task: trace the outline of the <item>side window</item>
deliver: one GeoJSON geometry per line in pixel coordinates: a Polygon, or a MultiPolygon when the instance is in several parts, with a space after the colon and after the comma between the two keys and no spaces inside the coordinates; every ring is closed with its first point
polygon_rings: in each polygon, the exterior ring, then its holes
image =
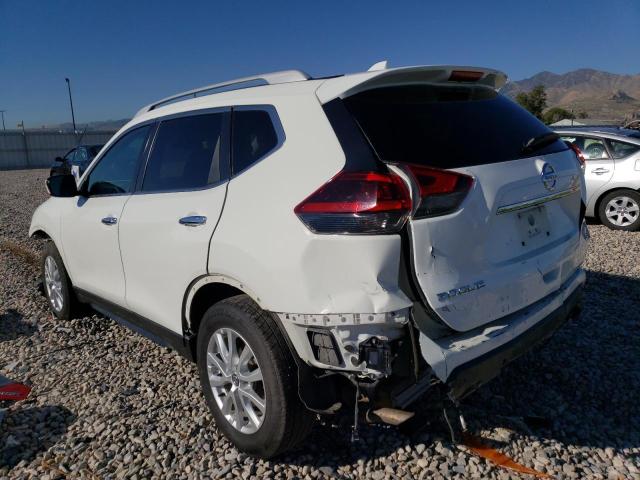
{"type": "Polygon", "coordinates": [[[90,195],[100,195],[130,193],[134,188],[138,170],[140,157],[145,145],[150,126],[145,126],[129,132],[120,138],[101,158],[96,166],[91,170],[87,179],[84,183],[86,192],[90,195]]]}
{"type": "Polygon", "coordinates": [[[183,190],[206,187],[228,177],[228,159],[221,145],[222,132],[225,113],[213,113],[183,117],[162,121],[158,129],[151,154],[147,163],[142,187],[142,191],[154,191],[183,190]]]}
{"type": "Polygon", "coordinates": [[[640,151],[640,145],[610,140],[608,140],[611,152],[614,159],[621,159],[640,151]]]}
{"type": "Polygon", "coordinates": [[[609,157],[605,146],[603,140],[595,138],[585,137],[579,140],[582,140],[582,146],[576,145],[580,148],[584,155],[586,160],[608,159],[609,157]]]}
{"type": "Polygon", "coordinates": [[[263,110],[235,110],[233,113],[232,141],[233,149],[232,157],[233,169],[233,174],[238,174],[260,159],[278,145],[278,137],[270,116],[268,112],[263,110]]]}

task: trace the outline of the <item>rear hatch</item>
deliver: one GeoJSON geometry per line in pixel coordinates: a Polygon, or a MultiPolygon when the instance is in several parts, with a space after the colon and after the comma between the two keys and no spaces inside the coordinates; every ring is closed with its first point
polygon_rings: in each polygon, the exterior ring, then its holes
{"type": "Polygon", "coordinates": [[[558,289],[579,265],[579,258],[573,254],[579,238],[582,181],[576,155],[545,126],[530,114],[486,83],[487,73],[455,76],[456,70],[448,68],[434,81],[432,69],[426,82],[414,77],[407,83],[392,75],[353,87],[342,95],[342,100],[359,124],[380,159],[401,169],[412,186],[414,210],[408,226],[413,271],[424,301],[451,329],[467,331],[522,309],[558,289]]]}

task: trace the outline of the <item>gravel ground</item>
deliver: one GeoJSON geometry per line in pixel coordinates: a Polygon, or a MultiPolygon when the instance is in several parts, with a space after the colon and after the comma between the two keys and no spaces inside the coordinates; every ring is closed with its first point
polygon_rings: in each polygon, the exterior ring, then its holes
{"type": "MultiPolygon", "coordinates": [[[[518,478],[452,444],[440,422],[406,435],[394,428],[365,426],[360,443],[350,444],[348,428],[319,424],[302,448],[275,461],[258,461],[236,451],[217,430],[201,396],[195,367],[168,349],[162,348],[98,315],[62,322],[53,321],[44,298],[35,289],[40,242],[26,238],[31,214],[46,197],[43,184],[46,170],[0,172],[0,373],[34,385],[30,398],[11,407],[0,429],[0,478],[239,478],[435,478],[518,478]]],[[[523,464],[559,478],[640,478],[640,233],[613,232],[599,225],[591,225],[592,241],[586,264],[588,279],[584,317],[565,326],[547,344],[508,366],[503,375],[466,399],[463,411],[473,431],[493,439],[500,450],[523,464]],[[527,421],[526,416],[541,416],[537,422],[527,421]]]]}

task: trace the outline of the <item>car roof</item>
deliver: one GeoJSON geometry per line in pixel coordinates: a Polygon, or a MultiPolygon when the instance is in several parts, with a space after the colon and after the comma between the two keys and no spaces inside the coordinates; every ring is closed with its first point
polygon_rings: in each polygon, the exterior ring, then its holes
{"type": "Polygon", "coordinates": [[[279,97],[290,97],[313,93],[325,79],[311,79],[306,81],[297,81],[268,85],[255,86],[232,90],[222,91],[218,93],[194,97],[157,106],[152,104],[140,110],[132,120],[122,128],[127,128],[133,124],[159,117],[201,109],[224,107],[231,105],[256,104],[269,104],[279,97]]]}
{"type": "Polygon", "coordinates": [[[591,126],[587,127],[560,127],[552,129],[559,134],[586,135],[594,135],[600,137],[624,141],[629,141],[640,144],[640,131],[631,129],[627,129],[616,127],[604,127],[591,126]]]}
{"type": "Polygon", "coordinates": [[[112,137],[108,144],[120,137],[121,133],[137,125],[163,117],[200,110],[219,108],[226,108],[232,105],[251,105],[272,104],[278,100],[306,95],[313,95],[323,104],[335,98],[351,95],[363,89],[392,85],[423,83],[437,83],[446,81],[463,82],[467,85],[477,85],[500,90],[505,85],[508,79],[507,75],[500,71],[482,67],[443,65],[427,65],[407,67],[387,68],[386,62],[379,62],[365,72],[314,78],[299,70],[291,70],[262,74],[223,82],[191,90],[162,99],[144,107],[112,137]],[[474,81],[453,79],[455,73],[473,73],[482,75],[474,81]]]}
{"type": "Polygon", "coordinates": [[[232,105],[271,103],[274,98],[314,93],[323,104],[336,97],[355,92],[357,89],[372,88],[378,85],[396,83],[441,82],[450,78],[454,71],[465,73],[475,72],[483,74],[474,83],[500,89],[507,82],[507,76],[499,71],[482,67],[442,65],[428,65],[408,67],[386,68],[386,65],[375,64],[368,71],[334,76],[314,78],[299,70],[291,70],[262,74],[219,83],[176,94],[143,107],[126,127],[157,117],[194,110],[232,105]]]}

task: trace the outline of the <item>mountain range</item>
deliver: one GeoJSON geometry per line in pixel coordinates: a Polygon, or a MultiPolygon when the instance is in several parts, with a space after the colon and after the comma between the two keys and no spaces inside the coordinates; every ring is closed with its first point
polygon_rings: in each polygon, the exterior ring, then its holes
{"type": "Polygon", "coordinates": [[[547,95],[547,102],[549,107],[561,107],[572,111],[577,115],[581,112],[586,113],[589,118],[600,119],[618,120],[622,121],[636,116],[640,118],[640,74],[631,75],[627,74],[616,74],[592,69],[584,68],[560,74],[544,71],[522,80],[509,82],[501,91],[514,98],[520,92],[527,92],[539,85],[544,85],[547,95]]]}

